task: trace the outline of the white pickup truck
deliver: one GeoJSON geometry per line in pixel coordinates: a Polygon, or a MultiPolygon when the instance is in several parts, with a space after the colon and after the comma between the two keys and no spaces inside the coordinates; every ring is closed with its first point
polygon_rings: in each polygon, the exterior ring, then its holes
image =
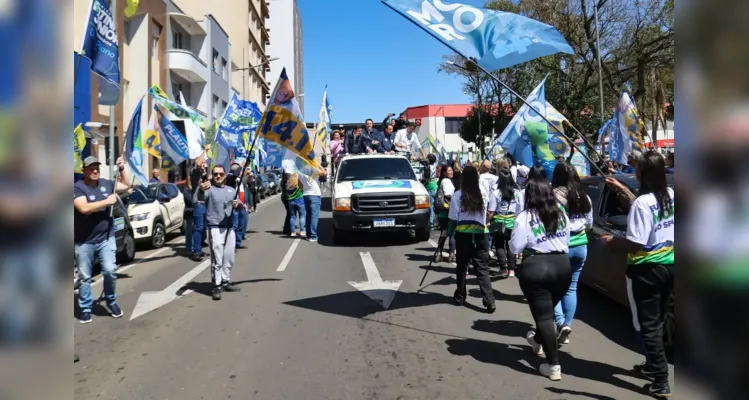
{"type": "Polygon", "coordinates": [[[376,155],[347,155],[342,160],[335,177],[332,194],[334,241],[340,242],[348,232],[414,231],[417,241],[427,241],[430,236],[429,218],[430,214],[430,196],[416,175],[412,166],[405,156],[378,154],[376,155]]]}

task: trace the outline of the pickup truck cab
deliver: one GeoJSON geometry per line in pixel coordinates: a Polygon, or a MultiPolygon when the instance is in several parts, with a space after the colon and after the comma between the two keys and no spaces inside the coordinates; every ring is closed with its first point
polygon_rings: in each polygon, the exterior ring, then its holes
{"type": "Polygon", "coordinates": [[[427,241],[430,236],[429,218],[430,214],[430,197],[427,191],[419,181],[408,159],[399,155],[375,154],[377,155],[348,155],[343,158],[335,177],[332,194],[334,240],[339,243],[348,232],[414,231],[417,241],[427,241]]]}

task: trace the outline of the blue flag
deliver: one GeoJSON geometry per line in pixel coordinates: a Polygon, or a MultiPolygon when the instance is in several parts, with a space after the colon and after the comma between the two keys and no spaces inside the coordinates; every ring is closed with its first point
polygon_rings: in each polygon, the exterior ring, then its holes
{"type": "Polygon", "coordinates": [[[609,154],[611,160],[620,164],[628,165],[628,156],[633,150],[644,151],[644,147],[640,138],[639,134],[644,124],[638,113],[637,109],[632,99],[626,91],[623,91],[613,116],[610,129],[609,148],[609,154]]]}
{"type": "Polygon", "coordinates": [[[148,179],[143,170],[143,153],[141,143],[141,131],[142,101],[142,97],[134,110],[126,132],[125,140],[126,144],[124,157],[131,171],[142,185],[148,185],[148,179]]]}
{"type": "Polygon", "coordinates": [[[99,77],[100,87],[99,105],[116,105],[119,99],[120,89],[119,48],[115,24],[108,3],[102,0],[91,0],[89,14],[82,39],[80,55],[91,60],[91,70],[99,77]]]}
{"type": "MultiPolygon", "coordinates": [[[[527,167],[531,167],[537,163],[544,167],[547,176],[550,180],[557,162],[549,146],[549,125],[532,108],[524,104],[516,114],[497,140],[498,144],[516,160],[527,167]]],[[[545,78],[527,98],[528,103],[545,116],[547,108],[545,98],[545,78]]]]}
{"type": "Polygon", "coordinates": [[[573,50],[562,35],[554,27],[526,17],[510,13],[485,9],[459,3],[448,3],[438,0],[381,0],[388,6],[464,57],[475,59],[478,64],[489,71],[494,71],[509,67],[541,57],[560,53],[574,54],[573,50]]]}
{"type": "Polygon", "coordinates": [[[185,138],[167,117],[160,107],[156,107],[157,113],[157,121],[159,128],[161,149],[163,153],[169,157],[176,165],[188,159],[188,145],[185,138]]]}
{"type": "Polygon", "coordinates": [[[237,148],[243,146],[243,134],[254,130],[257,126],[262,116],[257,103],[249,101],[239,100],[235,92],[234,92],[220,123],[220,131],[225,134],[229,145],[233,148],[237,148]]]}
{"type": "Polygon", "coordinates": [[[613,119],[608,119],[604,124],[599,130],[598,133],[598,145],[601,145],[606,136],[610,131],[610,127],[612,123],[613,119]]]}

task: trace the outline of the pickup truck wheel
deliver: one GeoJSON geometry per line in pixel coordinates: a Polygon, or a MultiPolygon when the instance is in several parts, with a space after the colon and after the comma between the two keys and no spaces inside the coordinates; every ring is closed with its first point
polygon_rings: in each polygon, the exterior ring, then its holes
{"type": "Polygon", "coordinates": [[[417,242],[424,242],[429,240],[431,235],[431,227],[427,224],[423,229],[416,231],[416,233],[415,238],[417,242]]]}
{"type": "Polygon", "coordinates": [[[163,247],[165,243],[165,239],[166,235],[165,230],[163,223],[159,221],[160,222],[155,222],[153,227],[151,240],[151,244],[153,248],[159,248],[163,247]]]}

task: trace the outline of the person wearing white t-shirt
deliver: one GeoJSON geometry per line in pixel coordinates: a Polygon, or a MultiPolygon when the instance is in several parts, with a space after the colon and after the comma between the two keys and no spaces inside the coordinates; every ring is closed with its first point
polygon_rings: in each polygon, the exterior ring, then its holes
{"type": "Polygon", "coordinates": [[[515,255],[509,249],[509,243],[514,225],[516,215],[523,209],[519,189],[511,176],[510,169],[503,168],[498,171],[497,178],[498,176],[497,186],[490,198],[488,205],[489,218],[495,252],[500,266],[500,276],[505,277],[509,276],[511,271],[515,270],[516,259],[515,255]]]}
{"type": "MultiPolygon", "coordinates": [[[[667,305],[674,287],[674,241],[675,235],[674,216],[674,191],[667,186],[665,161],[657,151],[649,151],[638,160],[635,171],[636,176],[641,185],[638,197],[632,202],[628,215],[626,237],[603,236],[601,240],[612,250],[627,253],[627,287],[635,328],[640,333],[645,354],[646,362],[633,368],[637,373],[654,383],[646,388],[648,394],[659,397],[671,396],[668,363],[663,343],[662,330],[668,309],[667,305]]],[[[619,198],[632,198],[631,192],[623,185],[613,178],[607,178],[607,183],[619,194],[619,198]]]]}
{"type": "Polygon", "coordinates": [[[463,305],[467,297],[466,288],[466,276],[469,264],[473,264],[483,303],[488,313],[496,312],[495,300],[489,275],[488,232],[486,228],[487,198],[480,187],[478,172],[473,166],[466,166],[462,173],[460,189],[453,194],[449,209],[449,217],[448,236],[455,235],[456,249],[456,274],[457,286],[454,296],[455,305],[463,305]]]}
{"type": "Polygon", "coordinates": [[[567,292],[559,303],[555,307],[555,319],[558,330],[557,337],[558,345],[569,343],[569,336],[572,331],[571,327],[577,306],[577,286],[587,255],[587,247],[588,241],[587,232],[593,225],[593,209],[591,200],[587,195],[576,170],[571,164],[562,161],[557,163],[552,178],[552,184],[557,200],[564,210],[570,221],[570,239],[568,256],[570,260],[572,275],[570,286],[567,292]]]}
{"type": "MultiPolygon", "coordinates": [[[[557,330],[554,318],[554,308],[568,290],[571,278],[570,262],[568,257],[569,233],[569,220],[557,203],[550,183],[545,179],[536,179],[528,181],[526,189],[525,209],[516,216],[510,243],[510,251],[515,254],[523,254],[522,266],[517,274],[521,289],[527,300],[536,325],[537,332],[530,330],[525,337],[536,354],[546,354],[547,363],[541,364],[539,368],[540,373],[552,380],[561,380],[561,369],[557,344],[557,330]]],[[[543,167],[537,165],[534,170],[538,168],[543,174],[543,167]]]]}
{"type": "MultiPolygon", "coordinates": [[[[321,200],[322,194],[317,177],[306,176],[300,174],[300,180],[303,186],[303,196],[305,205],[306,217],[306,233],[307,239],[311,242],[318,242],[318,229],[319,215],[321,204],[321,200]]],[[[319,176],[326,176],[327,172],[324,168],[320,168],[319,172],[319,176]]]]}

